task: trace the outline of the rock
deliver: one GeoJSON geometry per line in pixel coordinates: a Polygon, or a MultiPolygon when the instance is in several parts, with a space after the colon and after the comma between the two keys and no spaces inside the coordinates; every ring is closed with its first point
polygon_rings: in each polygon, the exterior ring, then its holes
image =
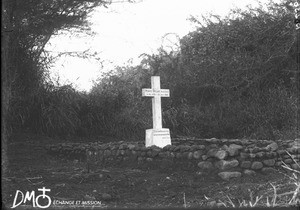
{"type": "Polygon", "coordinates": [[[149,147],[149,149],[154,150],[161,150],[161,148],[155,145],[153,145],[149,147]]]}
{"type": "Polygon", "coordinates": [[[96,199],[94,196],[86,195],[85,194],[84,199],[90,201],[95,201],[96,199]]]}
{"type": "Polygon", "coordinates": [[[261,172],[267,174],[276,172],[277,171],[273,168],[269,167],[265,167],[261,169],[261,172]]]}
{"type": "Polygon", "coordinates": [[[241,177],[241,173],[239,172],[221,172],[217,174],[219,175],[217,176],[220,176],[223,180],[228,181],[232,178],[237,178],[241,177]]]}
{"type": "Polygon", "coordinates": [[[131,150],[127,149],[125,151],[126,156],[129,156],[131,154],[131,150]]]}
{"type": "Polygon", "coordinates": [[[218,145],[216,144],[211,144],[210,143],[209,148],[213,149],[214,147],[214,149],[218,148],[218,145]]]}
{"type": "Polygon", "coordinates": [[[205,160],[209,159],[208,158],[208,156],[206,155],[202,155],[202,159],[205,160]]]}
{"type": "Polygon", "coordinates": [[[158,156],[161,158],[165,158],[166,156],[166,152],[159,152],[158,156]]]}
{"type": "Polygon", "coordinates": [[[257,154],[256,152],[256,157],[262,158],[263,156],[264,158],[265,153],[266,152],[258,152],[257,154]]]}
{"type": "Polygon", "coordinates": [[[174,157],[176,157],[176,153],[174,152],[166,151],[165,153],[166,157],[171,157],[171,153],[173,153],[174,157]]]}
{"type": "Polygon", "coordinates": [[[119,146],[119,150],[123,150],[127,148],[127,145],[126,144],[122,144],[119,146]]]}
{"type": "Polygon", "coordinates": [[[281,163],[283,162],[279,161],[275,163],[275,166],[281,166],[283,164],[281,163]]]}
{"type": "Polygon", "coordinates": [[[269,151],[276,151],[278,148],[278,144],[275,142],[272,143],[267,146],[266,147],[265,149],[269,151]]]}
{"type": "Polygon", "coordinates": [[[207,156],[210,157],[214,157],[220,159],[218,160],[222,160],[226,158],[228,154],[227,153],[227,152],[223,150],[219,150],[214,148],[212,149],[211,149],[207,152],[207,156]]]}
{"type": "Polygon", "coordinates": [[[300,168],[299,165],[295,163],[293,164],[291,164],[291,168],[295,170],[298,170],[299,172],[300,168]]]}
{"type": "Polygon", "coordinates": [[[207,205],[208,207],[212,207],[211,208],[216,206],[217,204],[217,202],[213,200],[213,201],[208,202],[207,205]]]}
{"type": "Polygon", "coordinates": [[[147,147],[143,146],[141,148],[140,146],[140,151],[146,152],[148,149],[147,147]]]}
{"type": "Polygon", "coordinates": [[[294,148],[300,148],[300,138],[296,138],[295,141],[290,143],[289,145],[294,148]]]}
{"type": "Polygon", "coordinates": [[[256,175],[256,172],[252,170],[246,169],[245,171],[244,169],[244,174],[250,176],[256,175]]]}
{"type": "Polygon", "coordinates": [[[240,166],[242,167],[240,168],[250,168],[251,166],[251,161],[242,161],[240,166]]]}
{"type": "Polygon", "coordinates": [[[252,163],[251,169],[257,170],[263,168],[263,164],[261,162],[257,161],[256,161],[252,163]]]}
{"type": "Polygon", "coordinates": [[[280,155],[286,154],[286,151],[284,150],[279,150],[276,152],[280,155]]]}
{"type": "Polygon", "coordinates": [[[211,149],[207,152],[207,156],[210,157],[215,157],[215,155],[218,151],[218,150],[214,148],[215,149],[211,149]]]}
{"type": "Polygon", "coordinates": [[[221,147],[222,150],[228,151],[228,147],[229,148],[226,144],[221,147]]]}
{"type": "Polygon", "coordinates": [[[182,146],[184,145],[178,145],[180,146],[175,146],[174,150],[172,151],[176,152],[180,151],[181,147],[182,146]]]}
{"type": "Polygon", "coordinates": [[[180,148],[180,152],[186,152],[191,150],[191,147],[186,145],[181,145],[180,148]]]}
{"type": "Polygon", "coordinates": [[[243,146],[235,144],[230,144],[227,151],[228,151],[229,155],[230,156],[234,156],[238,155],[239,151],[239,150],[243,149],[243,146]]]}
{"type": "Polygon", "coordinates": [[[251,154],[253,153],[249,154],[249,157],[253,159],[256,157],[256,154],[251,154]]]}
{"type": "Polygon", "coordinates": [[[164,151],[170,151],[172,147],[173,148],[175,146],[172,145],[167,145],[161,149],[164,151]]]}
{"type": "Polygon", "coordinates": [[[193,159],[193,152],[189,152],[188,154],[188,158],[189,160],[193,159]]]}
{"type": "Polygon", "coordinates": [[[205,145],[198,145],[198,149],[201,150],[205,149],[205,145]]]}
{"type": "Polygon", "coordinates": [[[153,158],[146,158],[147,163],[148,162],[152,162],[153,160],[153,158]]]}
{"type": "Polygon", "coordinates": [[[207,139],[205,140],[208,142],[212,142],[215,143],[213,142],[218,141],[218,139],[214,137],[213,138],[207,139]]]}
{"type": "Polygon", "coordinates": [[[111,151],[113,156],[116,156],[117,150],[113,150],[111,151]]]}
{"type": "Polygon", "coordinates": [[[135,151],[141,151],[141,147],[142,146],[138,145],[135,147],[135,151]]]}
{"type": "Polygon", "coordinates": [[[111,195],[107,193],[103,193],[102,196],[101,196],[104,201],[108,201],[112,199],[112,196],[111,195]]]}
{"type": "Polygon", "coordinates": [[[129,150],[131,150],[135,149],[135,145],[131,144],[129,144],[128,147],[129,150]]]}
{"type": "Polygon", "coordinates": [[[293,163],[294,161],[290,158],[282,160],[287,164],[293,163]]]}
{"type": "Polygon", "coordinates": [[[269,158],[272,158],[273,156],[272,152],[266,152],[266,155],[265,156],[269,158]]]}
{"type": "Polygon", "coordinates": [[[176,158],[178,159],[182,158],[182,154],[179,152],[176,153],[176,158]]]}
{"type": "Polygon", "coordinates": [[[215,166],[220,169],[223,170],[224,170],[236,167],[240,164],[239,163],[238,161],[234,159],[234,160],[227,161],[225,160],[221,160],[215,163],[215,166]]]}
{"type": "Polygon", "coordinates": [[[198,145],[192,145],[191,147],[191,151],[195,151],[198,150],[198,145]]]}
{"type": "Polygon", "coordinates": [[[267,159],[269,160],[264,160],[263,163],[267,166],[274,166],[276,161],[274,160],[276,159],[267,159]]]}
{"type": "Polygon", "coordinates": [[[111,151],[109,150],[105,150],[104,152],[104,156],[107,157],[111,155],[111,151]]]}
{"type": "Polygon", "coordinates": [[[240,155],[241,158],[244,159],[248,158],[249,156],[249,154],[247,153],[241,152],[240,155]]]}
{"type": "Polygon", "coordinates": [[[154,157],[158,156],[158,155],[160,151],[161,150],[155,149],[152,151],[152,157],[154,157]]]}
{"type": "Polygon", "coordinates": [[[217,203],[216,205],[218,208],[223,207],[225,207],[223,203],[217,203]]]}
{"type": "Polygon", "coordinates": [[[146,152],[147,156],[151,157],[152,155],[152,150],[151,152],[150,150],[146,152]]]}
{"type": "Polygon", "coordinates": [[[276,158],[278,156],[276,152],[270,152],[272,155],[272,157],[276,158]]]}
{"type": "Polygon", "coordinates": [[[254,153],[256,153],[260,151],[260,148],[256,146],[255,146],[252,151],[254,153]]]}
{"type": "Polygon", "coordinates": [[[204,172],[200,171],[199,171],[195,173],[197,174],[196,175],[200,176],[204,175],[204,172]]]}
{"type": "Polygon", "coordinates": [[[209,170],[213,169],[213,164],[211,162],[207,161],[202,161],[198,163],[198,167],[201,169],[205,170],[209,170]]]}
{"type": "Polygon", "coordinates": [[[228,153],[227,152],[223,150],[220,150],[216,152],[215,157],[219,159],[219,160],[223,160],[227,157],[228,153]]]}
{"type": "Polygon", "coordinates": [[[196,159],[200,159],[200,158],[203,154],[204,152],[202,150],[198,150],[198,151],[193,152],[193,157],[196,159]]]}
{"type": "Polygon", "coordinates": [[[227,140],[231,143],[239,144],[241,141],[238,139],[229,139],[231,140],[227,140]]]}
{"type": "Polygon", "coordinates": [[[188,158],[189,152],[183,152],[182,155],[183,158],[188,158]]]}

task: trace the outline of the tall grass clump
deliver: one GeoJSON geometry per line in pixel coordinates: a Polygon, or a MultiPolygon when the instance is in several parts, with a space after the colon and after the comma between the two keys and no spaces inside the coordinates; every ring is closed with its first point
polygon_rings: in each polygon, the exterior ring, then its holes
{"type": "Polygon", "coordinates": [[[300,204],[300,166],[298,161],[294,159],[294,157],[286,151],[287,154],[294,160],[293,167],[282,162],[282,168],[286,170],[277,172],[283,174],[284,178],[271,183],[267,183],[267,189],[260,192],[259,191],[255,197],[250,189],[249,194],[250,200],[245,199],[237,200],[237,202],[232,202],[233,198],[230,198],[230,196],[226,196],[224,199],[220,199],[220,203],[225,207],[298,207],[300,204]]]}

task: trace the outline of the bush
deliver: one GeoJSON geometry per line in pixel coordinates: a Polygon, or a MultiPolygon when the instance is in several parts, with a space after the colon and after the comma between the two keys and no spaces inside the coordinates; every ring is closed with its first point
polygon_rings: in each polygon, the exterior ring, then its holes
{"type": "Polygon", "coordinates": [[[298,135],[300,124],[296,117],[300,116],[298,94],[299,88],[297,79],[299,75],[297,64],[289,54],[290,49],[295,45],[294,25],[290,24],[294,16],[285,4],[268,3],[268,11],[262,7],[256,8],[249,8],[245,11],[239,10],[234,10],[226,17],[222,19],[214,15],[206,17],[201,20],[191,18],[199,26],[196,30],[188,34],[180,40],[180,49],[176,52],[167,52],[162,49],[156,55],[145,55],[140,65],[118,67],[106,74],[95,84],[90,93],[80,93],[70,86],[57,87],[51,84],[43,85],[30,96],[22,97],[13,104],[11,115],[11,124],[13,128],[26,127],[37,132],[43,132],[47,134],[70,135],[108,135],[126,139],[132,138],[139,139],[144,138],[144,130],[152,127],[151,106],[150,99],[141,97],[141,88],[150,88],[150,75],[161,75],[161,88],[169,88],[171,93],[170,98],[162,99],[163,121],[163,126],[171,129],[172,134],[190,135],[208,138],[212,137],[223,138],[241,138],[245,137],[263,139],[294,138],[298,135]]]}

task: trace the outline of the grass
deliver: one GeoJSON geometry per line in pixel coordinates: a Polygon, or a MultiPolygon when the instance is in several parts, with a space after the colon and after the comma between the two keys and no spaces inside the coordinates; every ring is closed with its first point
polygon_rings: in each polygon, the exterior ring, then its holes
{"type": "MultiPolygon", "coordinates": [[[[279,183],[283,181],[279,180],[273,183],[269,182],[270,186],[265,193],[261,195],[253,196],[253,192],[250,190],[249,192],[250,196],[250,200],[238,200],[238,204],[233,203],[229,196],[225,196],[228,198],[223,201],[221,199],[220,202],[224,207],[235,207],[233,208],[240,207],[283,207],[296,206],[300,206],[300,181],[299,177],[300,171],[292,168],[282,161],[283,166],[282,167],[288,171],[285,173],[279,172],[288,178],[286,183],[279,183]]],[[[285,151],[293,160],[296,165],[300,168],[298,163],[288,151],[285,151]]]]}

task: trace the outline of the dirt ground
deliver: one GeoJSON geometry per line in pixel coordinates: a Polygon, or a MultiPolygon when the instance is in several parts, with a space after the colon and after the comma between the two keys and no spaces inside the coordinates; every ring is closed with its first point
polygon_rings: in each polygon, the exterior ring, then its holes
{"type": "MultiPolygon", "coordinates": [[[[284,174],[278,173],[267,175],[258,174],[251,177],[244,177],[226,182],[215,176],[204,176],[197,172],[152,170],[148,171],[130,168],[120,168],[112,167],[100,168],[95,172],[91,173],[87,173],[86,164],[76,161],[69,161],[47,156],[43,147],[44,145],[62,142],[62,139],[55,139],[43,136],[21,133],[12,136],[8,146],[8,167],[7,174],[2,177],[2,204],[9,208],[12,206],[17,190],[21,191],[25,194],[26,191],[35,191],[38,195],[37,189],[44,187],[52,191],[47,193],[52,199],[52,208],[80,208],[80,205],[85,205],[89,207],[93,207],[123,208],[127,207],[131,208],[168,207],[191,207],[204,208],[210,206],[217,206],[238,207],[243,200],[247,202],[251,201],[254,202],[256,197],[263,195],[260,201],[262,203],[267,203],[267,197],[271,198],[273,194],[272,185],[281,186],[281,191],[285,187],[288,179],[284,174]],[[82,203],[79,205],[72,205],[72,201],[82,203]],[[62,205],[62,201],[70,202],[62,205]],[[57,202],[55,206],[53,202],[57,202]]],[[[105,142],[113,140],[112,138],[99,137],[92,139],[70,139],[67,141],[95,141],[97,140],[105,142]]],[[[28,202],[22,206],[31,210],[32,204],[28,202]]],[[[18,208],[22,208],[21,204],[18,208]]]]}

